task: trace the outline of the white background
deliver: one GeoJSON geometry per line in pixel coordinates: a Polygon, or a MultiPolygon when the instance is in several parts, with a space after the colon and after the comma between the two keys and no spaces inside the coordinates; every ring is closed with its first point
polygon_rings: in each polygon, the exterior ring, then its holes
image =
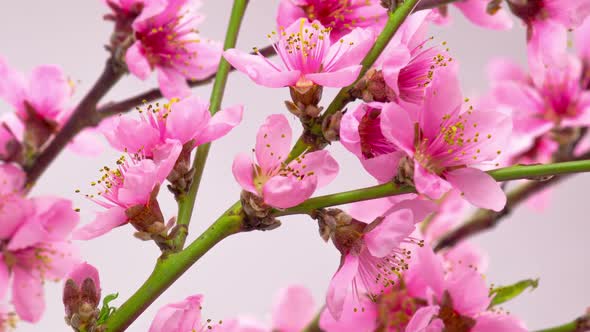
{"type": "MultiPolygon", "coordinates": [[[[531,277],[541,277],[540,287],[510,303],[506,308],[526,321],[531,329],[546,327],[566,322],[581,314],[588,304],[590,269],[587,258],[589,226],[585,190],[590,184],[590,176],[580,175],[555,189],[552,201],[543,213],[533,212],[527,207],[520,208],[495,231],[479,236],[474,240],[490,254],[490,270],[486,276],[491,283],[504,284],[531,277]]],[[[319,238],[316,225],[308,218],[296,216],[283,219],[283,227],[271,232],[254,232],[233,236],[214,248],[149,308],[131,327],[129,331],[146,331],[158,307],[196,293],[205,293],[204,316],[216,319],[227,319],[239,314],[250,314],[267,320],[273,294],[281,287],[293,282],[302,283],[313,291],[319,307],[323,302],[323,295],[339,260],[337,251],[319,238]]],[[[112,27],[101,19],[108,9],[98,0],[29,1],[5,1],[0,6],[0,52],[12,66],[28,72],[35,64],[52,63],[60,65],[78,85],[75,97],[78,101],[100,73],[107,54],[103,49],[112,27]]],[[[239,103],[246,105],[244,122],[224,139],[214,143],[199,194],[190,235],[191,240],[238,198],[239,188],[231,174],[230,166],[234,155],[253,147],[255,131],[267,115],[285,111],[282,102],[289,97],[286,89],[269,90],[253,84],[243,75],[234,72],[229,79],[224,105],[239,103]]],[[[454,10],[455,24],[449,28],[435,30],[436,42],[447,41],[455,58],[460,61],[462,84],[467,95],[474,97],[487,87],[484,65],[491,56],[505,55],[525,63],[525,32],[519,25],[510,32],[488,31],[469,24],[454,10]]],[[[144,243],[132,237],[131,227],[122,227],[94,241],[80,244],[84,258],[100,269],[104,294],[119,292],[121,304],[149,275],[159,250],[151,243],[144,243]]],[[[115,161],[117,154],[110,151],[96,158],[82,158],[67,152],[60,156],[35,188],[33,195],[60,195],[74,200],[75,205],[82,208],[82,222],[91,222],[95,207],[74,193],[75,188],[90,191],[89,182],[98,177],[98,169],[115,161]]],[[[237,46],[245,50],[268,45],[265,35],[273,29],[277,3],[269,0],[251,1],[237,46]]],[[[336,144],[331,148],[341,165],[341,176],[321,193],[335,192],[373,184],[354,157],[336,144]]],[[[49,283],[46,288],[47,310],[39,325],[20,324],[18,331],[64,331],[61,285],[49,283]]],[[[231,5],[231,0],[207,2],[202,10],[209,16],[201,30],[205,36],[222,40],[231,5]]],[[[104,100],[117,100],[155,86],[154,80],[140,82],[133,77],[126,77],[104,100]]],[[[164,198],[162,207],[168,217],[174,215],[176,207],[172,199],[164,198]]],[[[196,94],[208,99],[210,87],[195,90],[196,94]]],[[[328,103],[334,91],[325,92],[324,104],[328,103]]],[[[0,111],[9,111],[7,104],[0,104],[0,111]]]]}

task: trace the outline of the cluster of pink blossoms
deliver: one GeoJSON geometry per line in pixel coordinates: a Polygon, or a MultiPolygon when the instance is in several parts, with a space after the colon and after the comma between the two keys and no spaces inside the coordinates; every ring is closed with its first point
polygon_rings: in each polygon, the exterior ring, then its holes
{"type": "Polygon", "coordinates": [[[394,6],[394,1],[358,0],[280,0],[276,30],[268,35],[278,61],[272,61],[255,48],[254,54],[235,49],[222,50],[220,43],[203,38],[197,28],[203,21],[198,0],[104,0],[112,12],[104,17],[115,25],[108,48],[124,70],[144,81],[156,70],[160,89],[167,102],[137,107],[137,113],[116,116],[76,136],[69,147],[87,155],[101,151],[95,133],[100,131],[112,147],[123,154],[113,167],[103,166],[99,179],[91,183],[99,192],[85,195],[100,208],[94,220],[78,228],[79,217],[69,200],[56,197],[27,197],[30,186],[27,171],[72,115],[72,82],[54,65],[37,66],[28,77],[13,69],[0,57],[0,96],[15,110],[0,118],[0,332],[14,327],[18,319],[36,323],[44,312],[43,282],[65,279],[63,298],[66,321],[75,331],[97,331],[109,314],[99,310],[102,291],[97,269],[81,262],[71,240],[91,240],[129,223],[139,239],[154,241],[166,255],[179,251],[176,236],[184,225],[176,225],[174,217],[166,218],[157,199],[165,186],[178,198],[188,193],[195,170],[190,163],[195,148],[223,137],[242,122],[243,107],[239,105],[217,110],[190,92],[191,81],[207,79],[214,73],[222,57],[257,84],[269,88],[288,88],[292,99],[285,104],[304,126],[303,140],[310,148],[294,154],[291,121],[283,114],[269,114],[257,132],[253,152],[236,155],[231,173],[242,188],[241,201],[247,230],[277,227],[273,215],[299,206],[338,177],[339,164],[323,146],[338,140],[378,183],[414,188],[412,193],[355,203],[341,209],[318,209],[309,213],[318,223],[323,240],[330,241],[342,256],[325,295],[325,305],[318,309],[310,292],[299,284],[282,289],[274,302],[270,324],[235,318],[213,322],[202,318],[203,295],[195,295],[160,308],[150,327],[149,332],[225,331],[230,332],[299,332],[311,323],[319,310],[319,327],[326,332],[418,331],[527,331],[522,320],[498,308],[483,276],[488,262],[478,248],[464,241],[438,252],[433,249],[445,234],[454,228],[470,206],[502,212],[508,203],[504,189],[487,171],[500,165],[561,161],[565,150],[577,157],[590,145],[585,128],[590,125],[590,30],[590,0],[505,0],[466,0],[453,3],[473,23],[491,29],[509,29],[512,25],[511,12],[527,26],[529,74],[508,60],[498,59],[490,64],[491,92],[474,103],[462,94],[458,78],[459,66],[445,45],[426,35],[430,24],[448,23],[447,6],[414,12],[403,23],[371,68],[363,71],[361,61],[368,55],[389,15],[382,3],[394,6]],[[345,93],[358,104],[325,117],[320,104],[323,88],[351,87],[345,93]],[[577,53],[567,52],[567,30],[574,29],[577,53]]]}

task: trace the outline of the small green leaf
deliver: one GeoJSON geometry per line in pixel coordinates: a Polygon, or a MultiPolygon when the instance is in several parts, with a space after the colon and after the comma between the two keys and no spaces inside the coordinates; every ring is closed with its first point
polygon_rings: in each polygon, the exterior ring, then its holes
{"type": "Polygon", "coordinates": [[[490,296],[493,296],[490,307],[507,302],[507,301],[511,300],[521,294],[526,289],[530,287],[532,290],[538,287],[539,279],[525,279],[527,280],[522,280],[514,284],[507,286],[503,286],[494,288],[490,290],[490,296]]]}
{"type": "Polygon", "coordinates": [[[110,308],[109,303],[116,299],[118,297],[118,293],[114,293],[116,294],[110,294],[104,297],[102,307],[100,311],[99,316],[97,320],[97,325],[101,325],[103,323],[115,312],[116,308],[117,307],[111,307],[110,308]]]}

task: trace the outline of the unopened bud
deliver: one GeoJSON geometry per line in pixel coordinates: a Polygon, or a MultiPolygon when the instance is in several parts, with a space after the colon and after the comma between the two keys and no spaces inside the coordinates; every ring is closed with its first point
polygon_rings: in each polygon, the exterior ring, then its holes
{"type": "Polygon", "coordinates": [[[184,144],[177,160],[171,172],[166,179],[170,182],[168,189],[177,197],[187,192],[192,182],[194,171],[191,165],[191,153],[195,146],[194,139],[184,144]]]}
{"type": "Polygon", "coordinates": [[[83,263],[76,266],[69,275],[65,283],[63,291],[63,301],[66,315],[65,319],[67,324],[71,326],[77,331],[94,331],[99,312],[98,307],[101,296],[100,281],[98,275],[98,271],[92,266],[86,263],[83,263]]]}
{"type": "Polygon", "coordinates": [[[365,75],[354,87],[351,91],[351,93],[354,97],[359,98],[366,102],[391,102],[396,101],[396,95],[393,89],[387,85],[384,79],[382,71],[374,69],[370,69],[365,75]]]}

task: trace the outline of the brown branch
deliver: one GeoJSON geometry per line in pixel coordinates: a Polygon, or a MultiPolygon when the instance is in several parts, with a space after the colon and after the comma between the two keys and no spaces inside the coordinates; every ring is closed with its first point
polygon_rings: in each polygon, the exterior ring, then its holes
{"type": "MultiPolygon", "coordinates": [[[[163,97],[160,90],[157,87],[124,100],[116,102],[112,102],[98,109],[98,111],[100,120],[107,118],[111,116],[127,112],[144,103],[148,103],[154,101],[163,97]]],[[[192,81],[188,81],[189,86],[196,87],[206,85],[214,81],[216,73],[214,73],[204,79],[192,81]]],[[[259,50],[259,53],[265,57],[275,55],[275,50],[272,44],[259,50]]],[[[230,71],[234,71],[236,68],[231,67],[230,71]]]]}
{"type": "Polygon", "coordinates": [[[97,122],[96,112],[96,105],[117,82],[122,76],[124,71],[110,58],[105,65],[103,72],[93,86],[80,102],[73,112],[71,116],[62,128],[48,145],[34,161],[30,166],[25,168],[27,175],[27,188],[31,188],[46,169],[59,154],[68,143],[83,129],[92,125],[97,122]]]}

